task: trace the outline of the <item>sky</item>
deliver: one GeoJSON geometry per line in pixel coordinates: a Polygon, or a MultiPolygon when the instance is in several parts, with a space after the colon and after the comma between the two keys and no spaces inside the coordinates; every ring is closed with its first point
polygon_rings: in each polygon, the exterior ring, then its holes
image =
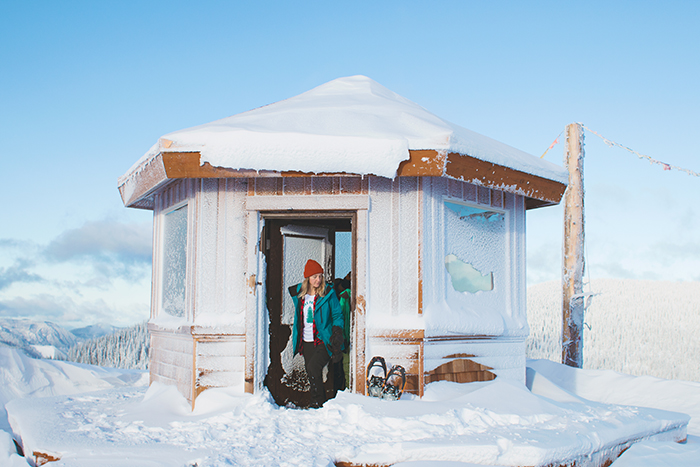
{"type": "MultiPolygon", "coordinates": [[[[103,322],[122,327],[149,319],[152,212],[123,207],[116,182],[163,134],[219,119],[291,97],[339,77],[364,74],[442,118],[540,157],[558,136],[560,141],[543,158],[563,165],[563,129],[576,121],[609,139],[659,161],[700,173],[700,154],[694,138],[700,123],[700,39],[698,2],[482,2],[473,1],[295,2],[158,2],[22,1],[6,0],[0,3],[0,195],[4,201],[0,226],[0,316],[48,320],[70,328],[103,322]]],[[[676,281],[700,280],[700,178],[654,164],[620,148],[610,148],[592,132],[585,131],[586,276],[676,281]]],[[[561,277],[562,207],[550,207],[528,211],[527,274],[530,285],[561,277]]]]}

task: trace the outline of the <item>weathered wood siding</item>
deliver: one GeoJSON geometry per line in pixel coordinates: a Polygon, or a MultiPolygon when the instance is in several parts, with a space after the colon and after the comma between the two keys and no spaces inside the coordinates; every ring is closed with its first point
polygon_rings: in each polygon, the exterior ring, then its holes
{"type": "Polygon", "coordinates": [[[210,328],[210,333],[217,334],[223,332],[241,334],[245,333],[246,291],[246,279],[247,217],[245,209],[245,200],[248,189],[247,179],[196,179],[196,201],[195,208],[198,221],[195,227],[194,241],[196,246],[194,257],[194,273],[195,277],[193,322],[196,326],[210,328]]]}
{"type": "Polygon", "coordinates": [[[523,197],[443,177],[400,177],[394,180],[370,177],[371,210],[369,216],[368,254],[370,259],[367,280],[368,295],[367,318],[367,361],[376,355],[383,355],[389,364],[401,364],[407,371],[407,391],[422,394],[424,384],[434,380],[479,381],[491,379],[494,375],[524,381],[525,375],[525,339],[527,332],[525,297],[525,209],[523,197]],[[486,208],[492,208],[505,213],[504,261],[503,274],[498,279],[498,309],[492,312],[504,317],[505,329],[496,334],[487,332],[490,328],[480,329],[479,323],[470,323],[471,331],[460,334],[458,330],[445,335],[430,329],[441,317],[433,315],[425,321],[426,308],[445,301],[445,288],[452,285],[446,281],[445,262],[446,248],[444,216],[446,200],[459,201],[486,208]]]}
{"type": "Polygon", "coordinates": [[[195,341],[195,358],[196,370],[195,393],[197,395],[206,388],[235,386],[242,389],[244,384],[245,362],[245,336],[220,336],[210,335],[208,336],[196,336],[195,341]]]}
{"type": "MultiPolygon", "coordinates": [[[[526,357],[525,352],[526,348],[525,339],[517,338],[496,337],[492,338],[486,337],[481,338],[468,336],[450,336],[439,338],[429,338],[424,344],[424,370],[426,375],[435,374],[435,370],[449,362],[462,359],[468,359],[482,366],[481,371],[488,371],[499,377],[525,382],[526,357]]],[[[476,370],[464,368],[465,373],[476,370]]],[[[432,378],[426,378],[428,382],[432,378]]]]}
{"type": "Polygon", "coordinates": [[[151,329],[150,367],[150,382],[158,382],[170,385],[175,385],[178,389],[188,400],[192,400],[193,376],[193,356],[194,348],[192,336],[184,333],[166,332],[151,329]]]}
{"type": "Polygon", "coordinates": [[[421,201],[420,182],[419,177],[398,177],[393,180],[380,177],[369,177],[371,204],[368,220],[368,252],[369,258],[367,280],[368,298],[368,327],[384,327],[384,323],[374,323],[374,318],[379,318],[383,321],[398,323],[405,317],[415,317],[421,313],[421,304],[419,299],[420,283],[420,205],[421,201]]]}

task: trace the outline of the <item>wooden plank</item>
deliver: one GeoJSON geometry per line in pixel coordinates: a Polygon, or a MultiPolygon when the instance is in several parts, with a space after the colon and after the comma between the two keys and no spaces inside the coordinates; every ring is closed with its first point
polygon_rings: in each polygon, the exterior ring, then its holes
{"type": "Polygon", "coordinates": [[[304,194],[304,178],[283,178],[284,188],[284,195],[300,195],[304,194]]]}
{"type": "Polygon", "coordinates": [[[320,195],[333,195],[333,182],[336,177],[314,177],[311,179],[312,183],[312,193],[320,195]]]}
{"type": "Polygon", "coordinates": [[[278,189],[278,178],[261,178],[256,181],[256,188],[255,195],[278,195],[282,194],[278,189]]]}
{"type": "MultiPolygon", "coordinates": [[[[256,380],[256,375],[262,374],[262,369],[258,367],[261,362],[256,361],[256,344],[262,332],[258,327],[258,302],[256,294],[258,269],[257,245],[259,240],[260,230],[260,216],[258,212],[247,211],[247,229],[246,254],[247,258],[245,272],[249,286],[245,298],[246,303],[245,322],[246,333],[245,338],[246,347],[245,356],[245,368],[244,381],[246,393],[254,393],[257,388],[262,387],[262,381],[256,380]]],[[[256,197],[248,197],[252,199],[256,197]]]]}
{"type": "Polygon", "coordinates": [[[246,210],[251,211],[316,211],[320,212],[329,211],[347,211],[368,210],[370,201],[368,195],[312,195],[301,197],[304,199],[299,199],[295,197],[283,196],[259,196],[247,197],[246,202],[246,210]]]}
{"type": "Polygon", "coordinates": [[[445,174],[451,177],[495,189],[520,194],[553,204],[559,203],[566,188],[566,184],[523,172],[455,153],[449,153],[447,159],[445,174]]]}
{"type": "Polygon", "coordinates": [[[124,205],[129,207],[144,206],[143,200],[147,209],[153,209],[153,204],[152,200],[148,200],[149,195],[168,182],[167,174],[162,161],[162,157],[158,156],[141,167],[138,172],[134,173],[123,182],[119,187],[119,191],[124,205]]]}
{"type": "Polygon", "coordinates": [[[445,153],[440,152],[433,150],[409,150],[409,159],[401,162],[397,170],[397,176],[443,176],[446,163],[446,157],[445,153]]]}
{"type": "Polygon", "coordinates": [[[454,198],[462,200],[464,195],[463,190],[463,186],[466,184],[463,181],[454,179],[448,179],[448,196],[454,198]]]}
{"type": "Polygon", "coordinates": [[[492,193],[491,202],[491,206],[500,209],[501,209],[505,206],[503,204],[504,192],[497,190],[493,190],[492,193]]]}
{"type": "Polygon", "coordinates": [[[472,184],[468,183],[465,182],[464,189],[463,187],[464,194],[464,198],[462,198],[466,201],[475,202],[477,201],[477,186],[472,184]]]}
{"type": "Polygon", "coordinates": [[[418,341],[423,340],[425,332],[423,329],[374,329],[370,331],[370,338],[382,338],[390,340],[402,339],[418,341]]]}
{"type": "Polygon", "coordinates": [[[424,229],[424,215],[425,203],[424,201],[425,195],[423,187],[424,185],[424,177],[417,177],[418,184],[417,227],[417,297],[418,315],[421,316],[423,312],[423,276],[424,272],[423,267],[424,229]]]}
{"type": "Polygon", "coordinates": [[[451,361],[447,362],[426,374],[425,379],[426,384],[435,381],[451,381],[461,383],[465,383],[479,381],[489,381],[495,379],[496,375],[490,371],[492,368],[475,362],[469,359],[456,359],[451,361]]]}
{"type": "Polygon", "coordinates": [[[478,186],[477,189],[477,203],[483,205],[487,205],[487,206],[491,204],[491,191],[489,188],[478,186]]]}

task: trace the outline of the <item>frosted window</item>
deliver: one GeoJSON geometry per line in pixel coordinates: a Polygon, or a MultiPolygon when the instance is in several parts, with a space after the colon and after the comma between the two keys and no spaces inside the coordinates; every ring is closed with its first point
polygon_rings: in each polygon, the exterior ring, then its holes
{"type": "MultiPolygon", "coordinates": [[[[469,295],[485,292],[490,295],[492,291],[498,289],[499,281],[505,277],[506,260],[505,243],[506,222],[504,213],[484,208],[445,201],[445,265],[448,278],[448,296],[456,292],[469,295]]],[[[496,306],[500,301],[502,293],[490,298],[484,297],[479,299],[479,306],[496,306]]]]}
{"type": "Polygon", "coordinates": [[[187,233],[187,205],[166,214],[164,220],[162,276],[162,308],[165,313],[179,317],[185,316],[186,261],[187,233]]]}

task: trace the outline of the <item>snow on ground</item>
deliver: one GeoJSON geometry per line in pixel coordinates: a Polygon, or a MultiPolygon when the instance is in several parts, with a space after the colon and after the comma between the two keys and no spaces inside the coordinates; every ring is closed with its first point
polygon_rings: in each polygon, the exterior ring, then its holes
{"type": "MultiPolygon", "coordinates": [[[[622,374],[609,370],[579,370],[546,360],[528,360],[528,367],[547,378],[557,386],[588,400],[612,404],[649,407],[686,413],[692,417],[688,426],[688,433],[700,437],[700,383],[674,380],[666,380],[649,376],[633,376],[622,374]]],[[[532,390],[536,392],[534,385],[532,390]]]]}
{"type": "MultiPolygon", "coordinates": [[[[532,392],[524,385],[501,380],[463,385],[446,382],[431,383],[422,399],[408,396],[395,403],[344,392],[318,410],[299,410],[276,406],[267,393],[242,396],[237,388],[207,390],[199,396],[194,408],[172,387],[156,384],[146,388],[147,372],[108,369],[72,363],[30,359],[13,349],[0,348],[2,401],[13,399],[6,405],[14,431],[21,434],[26,448],[62,457],[51,466],[199,466],[251,465],[330,466],[334,460],[381,463],[399,462],[404,466],[444,465],[465,467],[464,459],[472,463],[498,465],[540,465],[566,458],[583,460],[594,451],[608,452],[616,443],[681,426],[689,419],[683,414],[610,404],[604,398],[625,402],[658,401],[673,388],[676,392],[664,402],[664,408],[690,413],[699,419],[700,384],[658,380],[652,382],[611,372],[576,371],[550,362],[532,361],[528,376],[532,392]],[[652,397],[644,396],[646,390],[656,392],[652,397]]],[[[700,458],[700,444],[652,443],[637,455],[636,445],[620,458],[640,456],[651,466],[656,458],[700,458]]],[[[11,440],[0,431],[0,465],[27,465],[14,451],[11,440]]],[[[667,442],[675,432],[655,438],[667,442]]],[[[693,423],[691,433],[700,436],[697,424],[693,423]]]]}
{"type": "Polygon", "coordinates": [[[42,398],[32,404],[10,403],[8,409],[13,428],[22,434],[24,445],[63,458],[55,465],[76,466],[101,465],[111,460],[129,458],[129,465],[186,465],[211,466],[234,465],[268,465],[329,466],[337,459],[361,463],[392,463],[408,460],[464,460],[484,464],[509,465],[544,465],[564,459],[583,458],[592,451],[606,450],[627,439],[676,428],[687,420],[685,416],[648,409],[634,409],[604,404],[546,400],[532,394],[522,385],[515,385],[504,380],[470,385],[443,382],[431,385],[424,399],[389,402],[344,392],[320,410],[279,409],[266,394],[245,396],[233,389],[205,391],[198,399],[193,412],[174,387],[154,385],[147,391],[116,389],[77,396],[42,398]]]}
{"type": "Polygon", "coordinates": [[[0,466],[27,465],[24,459],[16,455],[14,445],[9,434],[11,430],[5,409],[6,402],[14,400],[19,404],[29,405],[28,400],[33,404],[39,397],[76,394],[103,389],[119,387],[140,387],[143,392],[148,382],[148,374],[142,371],[128,370],[119,370],[69,362],[29,358],[18,349],[0,345],[0,466]]]}

